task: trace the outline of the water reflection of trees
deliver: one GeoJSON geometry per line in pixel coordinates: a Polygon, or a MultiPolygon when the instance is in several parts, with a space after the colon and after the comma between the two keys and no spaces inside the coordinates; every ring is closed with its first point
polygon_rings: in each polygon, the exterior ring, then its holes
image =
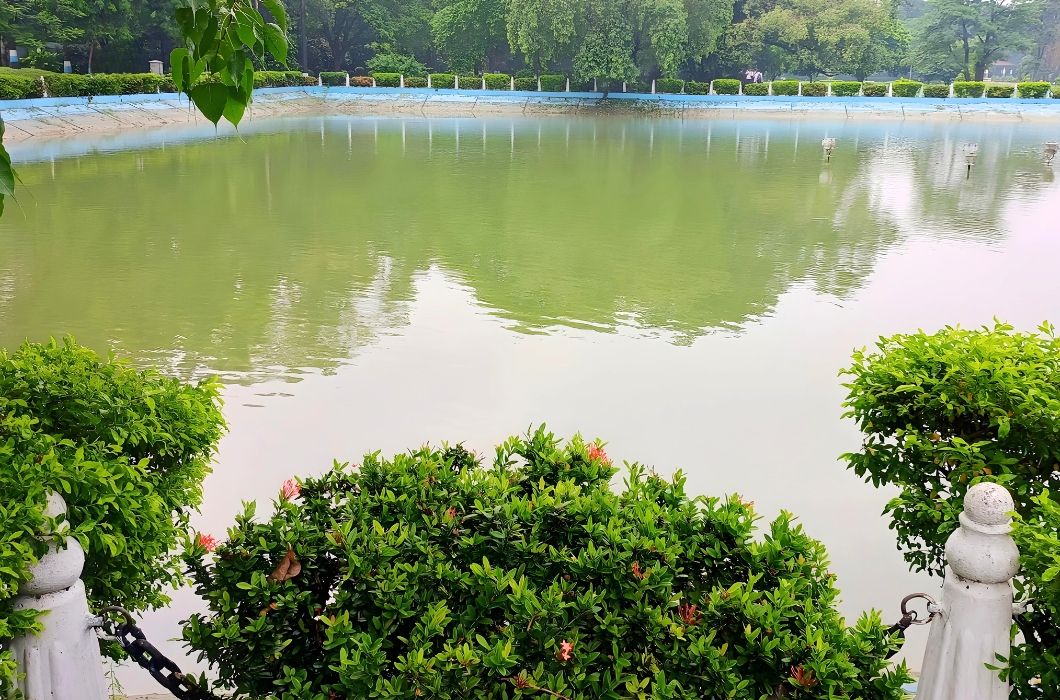
{"type": "Polygon", "coordinates": [[[0,232],[0,345],[69,331],[100,349],[109,346],[184,373],[197,370],[265,374],[333,367],[382,330],[403,324],[416,273],[436,265],[463,280],[483,303],[527,331],[564,323],[610,329],[625,323],[684,342],[715,328],[735,328],[771,310],[779,295],[796,282],[844,297],[857,289],[882,251],[909,231],[993,238],[1002,235],[1001,207],[1014,193],[1033,196],[1046,182],[1029,144],[1012,146],[1004,129],[983,139],[973,179],[964,180],[959,130],[934,128],[928,139],[914,129],[804,123],[668,122],[628,120],[352,121],[335,119],[228,142],[208,142],[27,165],[21,171],[36,199],[25,217],[5,217],[0,232]],[[824,164],[819,143],[824,135],[840,136],[833,162],[824,164]]]}

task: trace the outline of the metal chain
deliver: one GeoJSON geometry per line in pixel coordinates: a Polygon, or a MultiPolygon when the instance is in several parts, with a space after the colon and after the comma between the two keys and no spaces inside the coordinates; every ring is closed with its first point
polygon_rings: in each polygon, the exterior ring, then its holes
{"type": "Polygon", "coordinates": [[[177,665],[146,640],[145,634],[135,623],[135,619],[130,612],[121,607],[113,606],[100,610],[100,617],[110,612],[122,614],[125,621],[112,628],[113,622],[105,619],[102,626],[140,666],[144,668],[164,687],[180,700],[217,700],[216,696],[201,688],[192,680],[183,674],[177,665]]]}
{"type": "MultiPolygon", "coordinates": [[[[905,641],[905,631],[911,626],[931,623],[943,610],[930,595],[923,593],[913,593],[902,599],[900,607],[902,614],[900,620],[886,630],[888,635],[897,633],[898,639],[905,641]],[[927,600],[928,617],[922,620],[918,619],[918,614],[916,610],[907,609],[908,603],[917,598],[927,600]]],[[[887,656],[887,659],[897,653],[897,649],[887,656]]]]}

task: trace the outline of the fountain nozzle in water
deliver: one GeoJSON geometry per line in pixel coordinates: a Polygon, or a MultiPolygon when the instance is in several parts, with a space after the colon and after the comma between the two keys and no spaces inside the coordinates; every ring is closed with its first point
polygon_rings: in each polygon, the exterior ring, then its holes
{"type": "Polygon", "coordinates": [[[1048,166],[1052,167],[1052,162],[1057,153],[1060,148],[1060,143],[1056,142],[1046,142],[1044,151],[1045,163],[1048,166]]]}
{"type": "Polygon", "coordinates": [[[967,173],[966,177],[970,177],[970,172],[978,152],[978,143],[966,143],[964,146],[964,155],[967,165],[967,173]]]}
{"type": "Polygon", "coordinates": [[[826,157],[829,161],[833,150],[836,144],[836,139],[831,137],[823,139],[822,144],[826,157]]]}

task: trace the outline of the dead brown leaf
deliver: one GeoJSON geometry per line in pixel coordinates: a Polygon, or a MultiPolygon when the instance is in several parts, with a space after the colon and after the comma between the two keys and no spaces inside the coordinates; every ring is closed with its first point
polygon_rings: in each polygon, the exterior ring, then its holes
{"type": "Polygon", "coordinates": [[[302,568],[300,562],[297,560],[293,549],[289,547],[288,552],[274,570],[268,577],[269,581],[283,582],[296,576],[300,573],[302,568]]]}

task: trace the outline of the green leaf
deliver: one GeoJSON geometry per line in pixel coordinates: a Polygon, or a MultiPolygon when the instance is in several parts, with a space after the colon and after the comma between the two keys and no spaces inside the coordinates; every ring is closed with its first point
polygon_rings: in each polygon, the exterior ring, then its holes
{"type": "Polygon", "coordinates": [[[273,15],[279,28],[286,38],[287,26],[287,19],[285,11],[279,0],[262,0],[261,4],[273,15]]]}
{"type": "Polygon", "coordinates": [[[288,43],[285,32],[280,27],[275,24],[269,23],[264,26],[265,42],[266,50],[273,55],[273,57],[285,67],[287,67],[287,63],[288,43]]]}
{"type": "Polygon", "coordinates": [[[184,80],[189,75],[190,70],[186,63],[190,64],[190,55],[187,49],[183,48],[176,48],[171,53],[170,62],[174,84],[178,93],[185,91],[185,85],[189,86],[194,81],[191,79],[184,80]]]}
{"type": "Polygon", "coordinates": [[[202,114],[210,121],[216,125],[222,116],[226,116],[225,111],[229,96],[229,87],[216,83],[207,83],[193,87],[190,92],[190,96],[202,114]]]}
{"type": "Polygon", "coordinates": [[[249,96],[241,88],[227,87],[228,98],[223,111],[223,116],[231,123],[237,127],[244,114],[247,104],[249,96]]]}

